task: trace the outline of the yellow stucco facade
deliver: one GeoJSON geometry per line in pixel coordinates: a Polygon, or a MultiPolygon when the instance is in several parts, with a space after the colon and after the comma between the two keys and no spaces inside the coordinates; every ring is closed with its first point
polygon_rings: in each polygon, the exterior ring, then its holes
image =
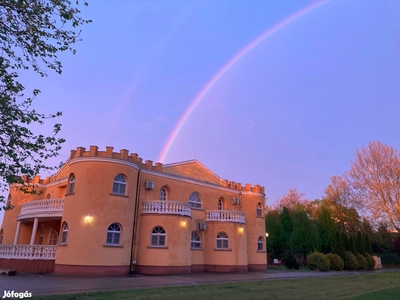
{"type": "Polygon", "coordinates": [[[264,187],[258,185],[242,184],[222,179],[196,160],[164,165],[150,161],[143,162],[141,158],[125,149],[114,152],[112,147],[106,147],[105,151],[100,151],[95,145],[87,149],[80,147],[72,151],[69,159],[57,173],[45,179],[36,176],[33,180],[38,194],[24,194],[15,187],[11,187],[8,201],[14,208],[6,211],[1,231],[0,258],[0,267],[13,267],[20,271],[33,272],[54,272],[62,274],[76,274],[121,275],[133,272],[144,274],[174,274],[207,271],[215,272],[258,271],[266,270],[265,233],[264,211],[265,201],[264,187]]]}

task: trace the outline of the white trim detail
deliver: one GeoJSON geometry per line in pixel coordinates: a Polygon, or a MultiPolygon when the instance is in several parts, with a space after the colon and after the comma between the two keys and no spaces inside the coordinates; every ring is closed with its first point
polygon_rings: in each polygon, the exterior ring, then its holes
{"type": "Polygon", "coordinates": [[[207,210],[206,213],[206,221],[212,221],[229,222],[240,223],[245,224],[245,214],[244,212],[228,210],[207,210]]]}
{"type": "Polygon", "coordinates": [[[64,206],[64,199],[52,199],[48,200],[37,200],[29,202],[23,203],[21,206],[21,212],[17,217],[17,221],[24,219],[30,218],[47,217],[62,217],[64,206]]]}
{"type": "Polygon", "coordinates": [[[19,259],[40,260],[55,260],[56,256],[57,246],[51,245],[0,245],[0,258],[7,259],[19,259]]]}
{"type": "Polygon", "coordinates": [[[144,201],[143,204],[143,209],[142,214],[146,213],[159,214],[169,214],[176,215],[191,216],[191,208],[189,204],[188,203],[175,201],[155,200],[157,201],[144,201]]]}

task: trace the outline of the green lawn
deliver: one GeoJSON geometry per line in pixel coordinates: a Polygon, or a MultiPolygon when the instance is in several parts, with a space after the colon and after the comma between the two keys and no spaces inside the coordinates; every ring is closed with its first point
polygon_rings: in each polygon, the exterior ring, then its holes
{"type": "Polygon", "coordinates": [[[269,280],[253,282],[237,282],[233,283],[161,288],[126,290],[128,291],[115,291],[66,295],[43,297],[35,297],[35,299],[55,299],[59,300],[72,299],[188,299],[192,300],[225,299],[239,299],[241,300],[264,299],[332,299],[336,300],[343,299],[364,299],[368,300],[373,299],[400,299],[400,271],[382,273],[366,272],[365,274],[350,276],[319,277],[283,280],[269,280]]]}

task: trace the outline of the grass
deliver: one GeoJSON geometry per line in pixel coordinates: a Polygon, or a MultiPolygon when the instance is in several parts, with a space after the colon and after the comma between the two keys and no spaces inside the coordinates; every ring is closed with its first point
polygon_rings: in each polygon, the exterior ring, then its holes
{"type": "Polygon", "coordinates": [[[370,272],[359,275],[352,275],[325,277],[316,277],[295,279],[279,280],[271,280],[248,282],[239,282],[231,283],[161,288],[143,289],[138,289],[122,291],[113,291],[38,297],[34,299],[50,299],[65,300],[73,299],[84,300],[100,299],[104,300],[113,299],[188,299],[192,300],[217,299],[313,299],[333,299],[337,300],[342,299],[362,300],[383,299],[399,299],[400,291],[400,271],[380,273],[370,272]]]}

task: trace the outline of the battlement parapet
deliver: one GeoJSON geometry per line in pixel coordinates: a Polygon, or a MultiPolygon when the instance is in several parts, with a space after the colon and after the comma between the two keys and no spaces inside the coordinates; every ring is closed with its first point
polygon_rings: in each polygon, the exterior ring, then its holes
{"type": "Polygon", "coordinates": [[[237,183],[233,181],[229,181],[225,179],[221,181],[221,185],[224,187],[232,189],[239,191],[246,191],[260,193],[265,194],[265,189],[264,187],[257,184],[256,183],[253,187],[251,184],[247,183],[243,186],[242,183],[237,183]]]}
{"type": "Polygon", "coordinates": [[[129,153],[129,150],[125,149],[122,149],[118,152],[114,152],[114,147],[107,146],[105,151],[99,151],[97,146],[90,146],[89,152],[85,150],[87,149],[83,147],[79,147],[75,150],[71,150],[70,159],[82,157],[101,157],[125,160],[126,161],[133,163],[144,169],[158,172],[162,172],[162,163],[157,163],[153,164],[153,161],[147,160],[143,163],[142,157],[139,157],[137,153],[129,153]]]}

